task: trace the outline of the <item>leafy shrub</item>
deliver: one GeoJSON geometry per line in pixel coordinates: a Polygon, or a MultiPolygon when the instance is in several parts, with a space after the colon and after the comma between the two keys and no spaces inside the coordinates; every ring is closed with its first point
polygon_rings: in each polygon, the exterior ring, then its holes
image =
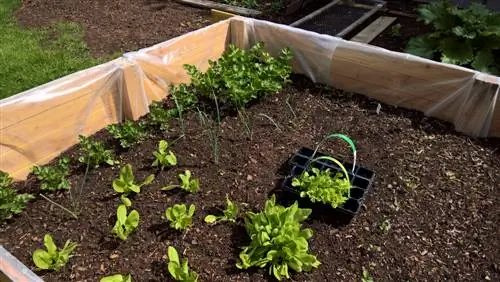
{"type": "Polygon", "coordinates": [[[52,270],[57,271],[66,265],[70,258],[72,253],[77,246],[77,244],[69,241],[71,240],[67,240],[62,250],[58,250],[50,234],[46,234],[44,237],[44,245],[47,250],[38,249],[33,253],[32,258],[34,263],[39,269],[48,270],[52,270]]]}
{"type": "Polygon", "coordinates": [[[226,208],[223,212],[223,216],[207,215],[204,219],[206,223],[214,223],[218,221],[223,221],[221,222],[227,221],[235,223],[237,218],[238,212],[238,206],[231,201],[227,196],[226,198],[226,208]]]}
{"type": "Polygon", "coordinates": [[[470,64],[474,69],[496,75],[500,75],[500,14],[489,11],[484,5],[472,2],[466,9],[460,9],[450,2],[443,0],[420,6],[418,11],[419,15],[418,19],[433,26],[434,32],[413,38],[409,42],[405,52],[434,60],[438,55],[441,62],[466,66],[470,64]]]}
{"type": "Polygon", "coordinates": [[[170,223],[170,227],[179,230],[187,230],[191,226],[192,222],[192,218],[194,214],[195,210],[195,205],[191,204],[188,209],[185,204],[177,204],[172,207],[167,208],[166,213],[165,211],[165,216],[170,223]]]}
{"type": "Polygon", "coordinates": [[[168,246],[168,269],[171,276],[177,281],[192,282],[196,282],[198,279],[198,275],[193,271],[189,270],[188,260],[184,258],[181,264],[178,253],[174,247],[168,246]]]}
{"type": "Polygon", "coordinates": [[[190,193],[198,192],[199,188],[199,180],[194,178],[191,178],[192,175],[190,170],[186,170],[185,173],[182,173],[177,176],[181,179],[181,184],[179,185],[174,184],[168,185],[162,188],[162,190],[166,191],[171,190],[176,188],[180,188],[190,193]]]}
{"type": "Polygon", "coordinates": [[[49,191],[66,190],[70,188],[70,184],[66,177],[69,173],[69,164],[70,160],[68,157],[64,157],[58,160],[58,164],[53,166],[36,166],[32,168],[32,172],[41,182],[41,189],[49,191]]]}
{"type": "Polygon", "coordinates": [[[35,198],[32,194],[18,194],[16,190],[11,187],[12,179],[7,172],[0,171],[0,223],[10,218],[15,214],[19,214],[25,209],[27,202],[35,198]]]}
{"type": "Polygon", "coordinates": [[[97,168],[101,164],[105,163],[112,166],[119,163],[112,158],[113,150],[106,150],[102,141],[94,141],[91,137],[87,137],[80,135],[79,138],[80,146],[80,150],[82,154],[79,158],[79,162],[89,165],[90,167],[97,168]]]}
{"type": "Polygon", "coordinates": [[[275,204],[275,195],[266,201],[264,211],[257,213],[250,212],[245,219],[245,228],[247,233],[251,240],[250,245],[245,247],[239,256],[240,260],[236,266],[241,269],[246,269],[252,267],[264,267],[269,266],[269,273],[274,275],[280,282],[283,277],[289,278],[289,267],[297,272],[308,271],[321,265],[314,255],[308,254],[308,239],[312,237],[313,231],[310,229],[301,229],[301,224],[310,214],[312,210],[298,208],[298,203],[296,202],[291,206],[286,208],[275,204]]]}
{"type": "Polygon", "coordinates": [[[144,124],[140,123],[135,123],[129,120],[128,120],[121,124],[114,124],[107,126],[107,129],[114,139],[119,140],[121,148],[129,148],[140,143],[145,138],[146,134],[146,130],[144,124]]]}
{"type": "Polygon", "coordinates": [[[130,274],[126,275],[117,274],[113,275],[100,278],[100,282],[132,282],[132,278],[130,274]]]}
{"type": "Polygon", "coordinates": [[[167,153],[168,146],[168,142],[164,140],[161,140],[158,145],[158,151],[153,152],[155,159],[152,165],[153,166],[159,166],[163,170],[165,167],[170,166],[175,166],[177,163],[177,159],[174,153],[169,150],[167,153]]]}
{"type": "Polygon", "coordinates": [[[127,206],[123,204],[118,206],[117,211],[117,220],[111,232],[117,236],[121,240],[125,241],[132,232],[137,228],[139,224],[140,218],[139,211],[133,210],[127,215],[127,206]]]}
{"type": "Polygon", "coordinates": [[[149,175],[141,184],[136,184],[134,175],[132,169],[132,165],[128,164],[121,168],[119,178],[115,179],[112,184],[113,188],[116,192],[121,193],[126,195],[132,192],[136,193],[140,193],[140,190],[142,186],[149,184],[155,179],[154,174],[149,175]]]}
{"type": "Polygon", "coordinates": [[[351,185],[348,180],[344,177],[342,173],[336,173],[333,177],[329,169],[322,171],[316,168],[312,168],[312,172],[311,176],[306,170],[299,177],[295,177],[292,181],[292,186],[297,187],[300,191],[300,197],[309,197],[312,202],[320,202],[328,204],[335,208],[344,203],[348,199],[351,185]]]}

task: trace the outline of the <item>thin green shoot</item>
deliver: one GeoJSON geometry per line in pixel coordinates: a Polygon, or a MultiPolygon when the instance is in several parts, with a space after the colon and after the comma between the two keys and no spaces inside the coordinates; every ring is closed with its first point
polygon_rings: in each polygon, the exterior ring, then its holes
{"type": "Polygon", "coordinates": [[[261,116],[266,118],[281,132],[283,132],[282,128],[280,127],[274,119],[267,115],[262,113],[259,113],[258,116],[261,116]]]}

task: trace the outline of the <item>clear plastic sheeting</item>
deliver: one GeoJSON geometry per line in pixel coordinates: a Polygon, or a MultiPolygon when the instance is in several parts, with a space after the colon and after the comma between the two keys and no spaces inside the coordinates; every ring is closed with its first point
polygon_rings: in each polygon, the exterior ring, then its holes
{"type": "Polygon", "coordinates": [[[499,78],[460,67],[435,62],[406,54],[389,51],[381,48],[268,22],[240,17],[235,17],[141,50],[124,54],[121,58],[59,79],[0,101],[0,170],[7,171],[16,179],[24,179],[32,166],[45,164],[76,143],[79,135],[90,135],[110,124],[119,122],[125,119],[137,119],[147,113],[149,104],[154,100],[160,100],[168,95],[169,85],[190,81],[182,65],[192,64],[203,70],[208,67],[208,61],[218,59],[231,42],[240,47],[248,48],[259,41],[264,41],[266,50],[277,56],[282,48],[290,47],[294,54],[293,71],[308,76],[312,81],[367,95],[385,103],[417,110],[453,123],[457,130],[473,136],[500,136],[499,78]]]}

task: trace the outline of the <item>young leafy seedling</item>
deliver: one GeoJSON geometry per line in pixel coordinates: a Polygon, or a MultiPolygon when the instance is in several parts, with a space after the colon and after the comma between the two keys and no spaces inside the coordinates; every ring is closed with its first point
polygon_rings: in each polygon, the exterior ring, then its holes
{"type": "Polygon", "coordinates": [[[166,219],[170,222],[170,227],[179,230],[187,230],[192,224],[192,218],[194,214],[195,210],[195,205],[191,204],[188,209],[185,204],[177,204],[172,207],[167,208],[165,215],[166,219]]]}
{"type": "Polygon", "coordinates": [[[223,212],[223,216],[207,215],[204,220],[207,223],[223,222],[227,221],[235,223],[238,215],[238,206],[231,201],[227,196],[226,199],[226,208],[223,212]]]}
{"type": "Polygon", "coordinates": [[[192,175],[190,170],[186,170],[185,173],[182,173],[178,175],[181,181],[181,185],[176,185],[174,184],[168,185],[162,188],[162,190],[166,191],[171,190],[177,188],[179,188],[188,192],[193,193],[198,191],[199,189],[199,180],[194,178],[191,178],[192,175]]]}
{"type": "Polygon", "coordinates": [[[174,247],[170,246],[168,248],[168,269],[171,276],[177,281],[191,282],[195,282],[198,280],[198,276],[193,270],[189,270],[188,261],[186,258],[180,261],[178,253],[174,247]]]}
{"type": "Polygon", "coordinates": [[[18,194],[16,190],[11,187],[12,181],[12,176],[11,178],[7,172],[0,171],[0,224],[14,215],[21,213],[25,209],[27,202],[35,198],[32,194],[18,194]]]}
{"type": "Polygon", "coordinates": [[[139,224],[140,218],[138,211],[132,210],[127,216],[127,209],[126,205],[122,204],[117,207],[117,220],[112,230],[111,229],[112,233],[116,235],[121,240],[125,241],[132,232],[137,228],[139,224]]]}
{"type": "Polygon", "coordinates": [[[168,146],[168,142],[162,139],[159,143],[158,147],[158,151],[153,152],[155,159],[152,165],[153,166],[160,166],[160,167],[162,171],[165,167],[169,167],[174,166],[177,164],[177,159],[175,155],[172,151],[168,150],[167,152],[168,146]]]}
{"type": "Polygon", "coordinates": [[[69,260],[72,256],[72,253],[77,246],[77,244],[67,240],[62,250],[58,250],[50,234],[46,234],[44,237],[44,245],[47,250],[38,249],[33,253],[32,258],[35,264],[39,269],[48,270],[52,270],[57,271],[66,265],[69,260]]]}
{"type": "Polygon", "coordinates": [[[101,164],[105,163],[112,166],[118,163],[118,161],[114,160],[112,156],[113,152],[114,151],[105,149],[103,142],[99,141],[94,141],[91,137],[87,137],[80,135],[79,138],[80,146],[80,150],[82,154],[79,158],[79,162],[86,164],[93,168],[97,168],[101,164]]]}
{"type": "Polygon", "coordinates": [[[107,129],[114,139],[119,140],[121,148],[129,148],[135,145],[140,143],[144,139],[146,135],[146,131],[145,126],[141,123],[135,123],[129,120],[128,120],[121,124],[114,124],[107,126],[107,129]]]}
{"type": "Polygon", "coordinates": [[[113,275],[100,278],[100,282],[132,282],[132,278],[130,274],[126,275],[118,274],[113,275]]]}
{"type": "Polygon", "coordinates": [[[175,111],[170,110],[164,107],[161,102],[155,101],[153,101],[149,107],[149,118],[147,121],[148,124],[155,127],[159,127],[161,131],[166,131],[168,128],[170,119],[174,117],[175,117],[175,111]]]}
{"type": "Polygon", "coordinates": [[[141,187],[145,185],[150,184],[155,178],[154,174],[149,175],[141,184],[137,184],[133,181],[135,180],[131,164],[128,164],[121,168],[119,178],[115,179],[112,184],[113,188],[116,192],[121,193],[127,195],[132,192],[136,193],[140,193],[141,187]]]}
{"type": "Polygon", "coordinates": [[[361,277],[362,282],[374,282],[374,279],[373,278],[365,267],[363,267],[362,270],[362,279],[361,277]]]}
{"type": "Polygon", "coordinates": [[[389,219],[384,219],[380,225],[379,227],[380,231],[385,234],[388,233],[391,228],[391,224],[389,219]]]}
{"type": "Polygon", "coordinates": [[[51,166],[36,166],[32,168],[32,172],[41,182],[41,190],[51,191],[62,190],[66,190],[70,188],[70,184],[66,177],[69,173],[69,164],[70,160],[68,157],[64,157],[59,160],[57,165],[51,166]]]}

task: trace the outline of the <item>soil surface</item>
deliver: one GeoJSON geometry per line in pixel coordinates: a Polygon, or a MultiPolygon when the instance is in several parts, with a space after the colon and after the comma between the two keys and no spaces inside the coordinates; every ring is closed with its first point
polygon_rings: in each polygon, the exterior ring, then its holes
{"type": "MultiPolygon", "coordinates": [[[[170,145],[179,160],[179,166],[161,172],[151,168],[152,154],[160,139],[175,140],[181,133],[175,120],[167,132],[153,132],[149,138],[137,147],[116,153],[122,164],[131,163],[139,182],[153,172],[157,178],[133,198],[133,207],[140,212],[141,221],[138,229],[125,243],[114,239],[110,231],[114,223],[116,208],[120,201],[110,184],[118,175],[119,167],[103,167],[90,171],[78,202],[82,208],[77,221],[59,208],[40,198],[30,203],[25,211],[0,229],[0,243],[30,268],[34,268],[30,253],[41,247],[44,234],[51,233],[59,246],[69,239],[80,244],[66,268],[56,273],[39,273],[47,281],[97,281],[101,276],[117,273],[131,273],[135,281],[170,281],[166,263],[167,246],[174,246],[187,258],[192,269],[199,273],[201,281],[270,281],[266,269],[238,271],[235,264],[240,248],[249,242],[243,226],[228,224],[206,225],[202,217],[224,203],[226,194],[245,211],[262,209],[266,198],[283,176],[279,171],[283,163],[303,146],[312,147],[330,132],[343,132],[357,142],[359,164],[376,172],[374,184],[359,215],[348,225],[338,226],[319,220],[309,220],[303,225],[314,230],[309,249],[323,264],[309,273],[292,273],[293,281],[359,281],[364,266],[377,281],[465,281],[500,280],[500,265],[498,189],[500,185],[500,140],[475,140],[457,133],[449,125],[415,112],[382,105],[380,112],[376,114],[377,102],[365,97],[313,84],[302,76],[293,76],[294,83],[277,95],[268,97],[246,110],[252,118],[253,139],[249,140],[238,117],[227,116],[223,119],[220,143],[220,162],[217,166],[212,161],[210,145],[195,115],[186,116],[186,136],[170,145]],[[196,204],[195,222],[189,232],[182,234],[170,229],[162,217],[167,207],[183,202],[196,204]],[[174,189],[168,193],[160,190],[163,185],[177,182],[177,173],[190,169],[200,181],[200,192],[188,195],[174,189]],[[257,114],[267,114],[280,126],[281,131],[267,119],[257,114]],[[287,99],[293,111],[286,104],[287,99]]],[[[326,142],[321,151],[347,159],[351,157],[346,145],[337,141],[326,142]]],[[[82,186],[84,169],[74,161],[70,180],[73,187],[82,186]]],[[[31,176],[26,182],[17,183],[17,188],[23,191],[37,192],[39,185],[31,176]]],[[[46,195],[66,207],[71,207],[69,194],[65,192],[46,195]]],[[[104,130],[95,136],[116,149],[118,144],[104,130]]],[[[76,157],[78,151],[74,148],[63,154],[76,157]]]]}

